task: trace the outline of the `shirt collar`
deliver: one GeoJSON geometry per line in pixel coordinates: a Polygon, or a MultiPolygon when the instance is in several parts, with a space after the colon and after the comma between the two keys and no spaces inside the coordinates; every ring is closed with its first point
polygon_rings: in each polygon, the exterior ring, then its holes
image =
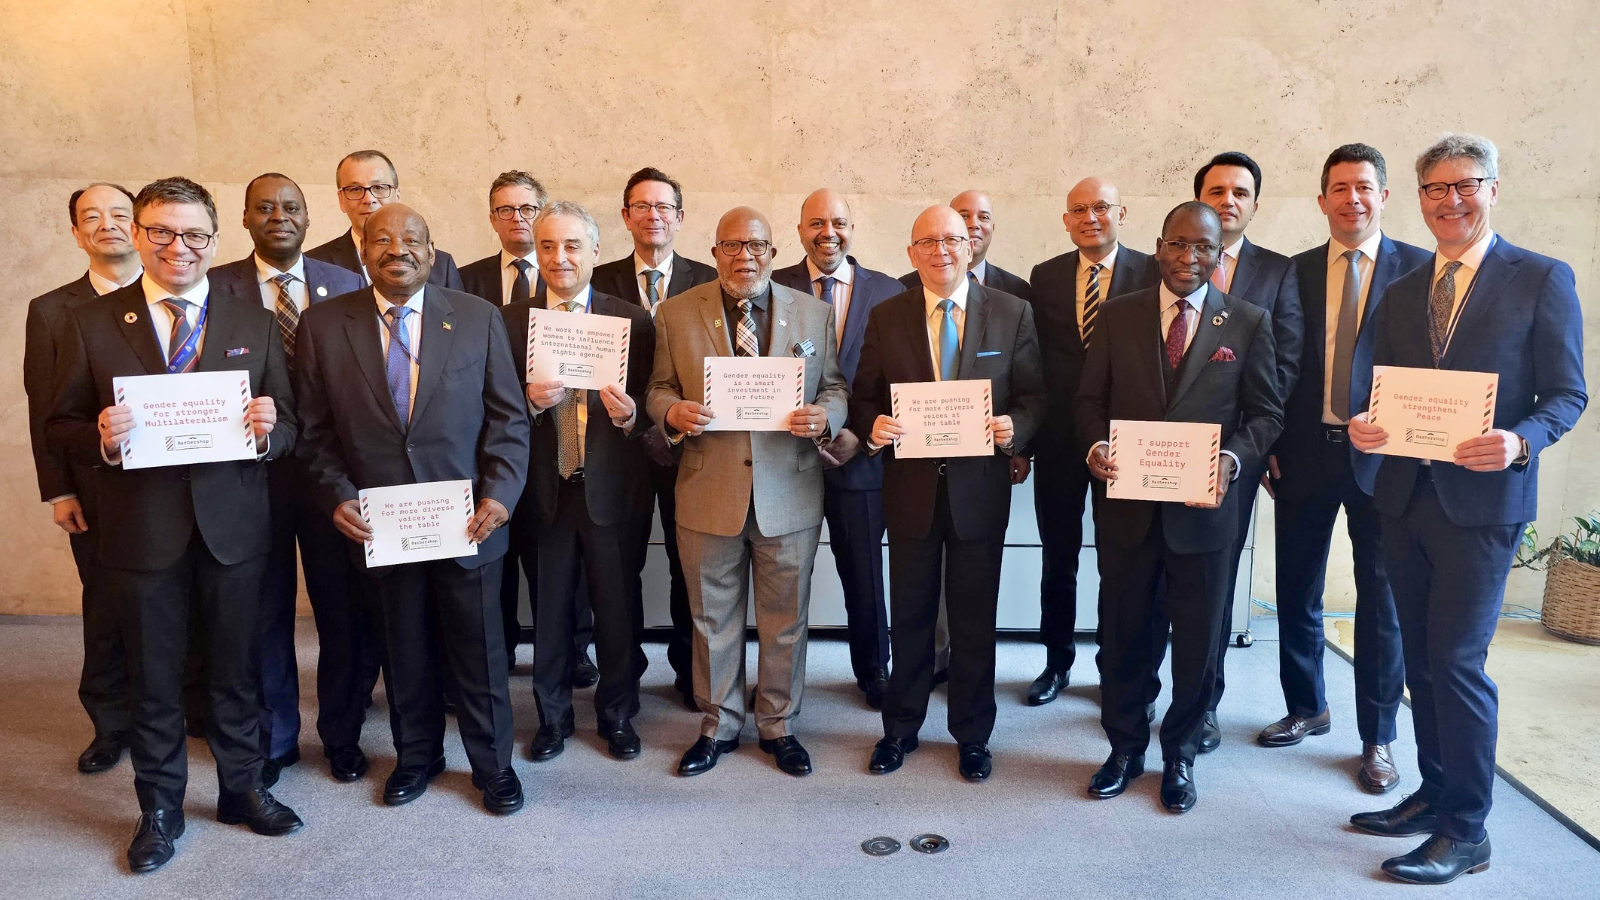
{"type": "Polygon", "coordinates": [[[1381,231],[1376,231],[1359,245],[1355,247],[1348,247],[1335,238],[1330,238],[1328,249],[1328,262],[1329,268],[1343,258],[1344,254],[1353,249],[1375,262],[1383,236],[1381,231]]]}
{"type": "MultiPolygon", "coordinates": [[[[587,284],[573,300],[579,304],[578,312],[589,312],[591,307],[592,297],[592,287],[587,284]]],[[[557,295],[552,292],[547,295],[547,300],[554,305],[560,305],[569,302],[560,299],[557,295]]]]}
{"type": "MultiPolygon", "coordinates": [[[[420,315],[423,311],[426,283],[409,297],[404,305],[420,315]]],[[[376,299],[380,316],[386,313],[394,304],[382,295],[380,291],[374,285],[373,294],[376,299]]]]}
{"type": "Polygon", "coordinates": [[[675,257],[675,253],[669,254],[665,260],[660,264],[656,266],[650,266],[639,256],[636,250],[634,254],[635,273],[636,277],[651,269],[670,275],[675,257]]]}
{"type": "MultiPolygon", "coordinates": [[[[1121,244],[1116,242],[1111,250],[1098,264],[1108,271],[1114,269],[1115,261],[1121,244]]],[[[1085,273],[1091,266],[1097,264],[1092,261],[1080,249],[1078,270],[1085,273]]]]}
{"type": "MultiPolygon", "coordinates": [[[[970,280],[966,277],[962,277],[958,282],[957,286],[948,299],[952,300],[957,308],[964,313],[967,305],[970,280]]],[[[924,286],[923,290],[927,315],[933,316],[943,298],[937,293],[924,286]]]]}
{"type": "Polygon", "coordinates": [[[288,274],[301,283],[307,283],[304,271],[304,254],[297,257],[296,261],[286,272],[282,272],[264,261],[259,255],[253,253],[253,257],[258,275],[258,284],[265,284],[280,274],[288,274]]]}
{"type": "MultiPolygon", "coordinates": [[[[1475,272],[1480,269],[1489,247],[1490,243],[1494,240],[1495,234],[1492,229],[1467,249],[1456,261],[1460,262],[1463,266],[1475,272]]],[[[1436,277],[1441,273],[1449,261],[1440,253],[1436,251],[1435,258],[1434,272],[1436,277]]]]}
{"type": "Polygon", "coordinates": [[[536,258],[536,250],[531,252],[525,256],[519,257],[512,254],[508,251],[502,249],[500,256],[500,265],[501,269],[510,268],[516,260],[521,259],[528,262],[533,266],[530,270],[530,275],[539,272],[538,262],[536,258]]]}
{"type": "Polygon", "coordinates": [[[126,282],[120,284],[99,274],[91,269],[87,272],[91,285],[97,295],[104,295],[139,281],[143,273],[142,268],[126,282]]]}
{"type": "Polygon", "coordinates": [[[1189,307],[1197,311],[1203,308],[1209,284],[1204,283],[1193,293],[1186,298],[1181,298],[1169,289],[1164,280],[1160,285],[1159,291],[1161,302],[1161,310],[1165,310],[1181,300],[1187,303],[1189,307]]]}
{"type": "Polygon", "coordinates": [[[986,258],[968,269],[981,285],[984,282],[988,266],[986,258]]]}
{"type": "Polygon", "coordinates": [[[358,259],[362,259],[364,265],[364,260],[362,252],[363,245],[362,235],[353,225],[349,233],[358,255],[358,259]]]}
{"type": "MultiPolygon", "coordinates": [[[[848,258],[830,275],[840,283],[848,285],[853,284],[853,275],[854,265],[848,258]]],[[[813,283],[825,276],[808,256],[806,264],[810,280],[813,283]]]]}
{"type": "MultiPolygon", "coordinates": [[[[161,302],[174,296],[163,289],[158,285],[146,274],[142,274],[140,279],[147,305],[154,306],[161,302]]],[[[203,277],[199,282],[184,293],[176,295],[179,299],[185,300],[192,306],[197,308],[205,305],[209,292],[209,284],[208,277],[203,277]]]]}
{"type": "Polygon", "coordinates": [[[1237,261],[1242,251],[1242,247],[1246,237],[1242,234],[1235,242],[1230,245],[1226,245],[1223,250],[1223,254],[1237,261]]]}

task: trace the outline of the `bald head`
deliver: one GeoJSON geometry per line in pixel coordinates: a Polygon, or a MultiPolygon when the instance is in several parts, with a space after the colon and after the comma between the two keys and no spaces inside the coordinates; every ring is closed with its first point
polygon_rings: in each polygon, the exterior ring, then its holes
{"type": "Polygon", "coordinates": [[[843,196],[832,190],[824,188],[811,193],[802,204],[798,232],[803,251],[821,273],[830,275],[846,262],[853,240],[853,221],[849,205],[843,196]]]}
{"type": "Polygon", "coordinates": [[[916,268],[923,286],[947,298],[966,275],[971,259],[971,243],[963,217],[949,206],[934,206],[923,211],[914,222],[908,253],[911,264],[916,268]]]}
{"type": "Polygon", "coordinates": [[[956,211],[964,223],[971,242],[971,256],[970,265],[975,266],[985,260],[990,244],[994,228],[993,208],[989,196],[984,192],[977,190],[966,190],[951,200],[950,207],[956,211]]]}
{"type": "Polygon", "coordinates": [[[402,304],[426,283],[434,258],[427,222],[415,210],[401,203],[390,203],[371,213],[364,222],[362,250],[363,262],[372,283],[391,302],[402,304]]]}
{"type": "Polygon", "coordinates": [[[741,206],[730,210],[719,219],[716,231],[716,244],[713,249],[721,286],[730,296],[741,299],[755,298],[766,292],[776,251],[772,243],[772,232],[766,217],[754,208],[741,206]],[[761,253],[756,253],[749,242],[762,242],[761,253]]]}
{"type": "Polygon", "coordinates": [[[1121,205],[1119,190],[1110,181],[1097,177],[1089,177],[1080,181],[1069,191],[1063,221],[1070,238],[1076,247],[1093,262],[1099,262],[1112,252],[1118,241],[1119,230],[1126,214],[1126,208],[1121,205]]]}

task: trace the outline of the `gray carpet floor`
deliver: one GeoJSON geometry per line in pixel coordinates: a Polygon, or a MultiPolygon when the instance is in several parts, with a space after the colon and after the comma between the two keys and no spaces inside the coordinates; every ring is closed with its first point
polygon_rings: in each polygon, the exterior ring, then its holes
{"type": "MultiPolygon", "coordinates": [[[[1020,695],[1042,663],[1042,650],[1029,643],[1001,644],[994,778],[972,785],[957,776],[954,745],[944,732],[944,693],[936,693],[922,747],[897,774],[874,778],[864,770],[880,721],[858,698],[842,641],[813,642],[800,733],[818,770],[806,780],[783,775],[754,746],[753,725],[742,748],[706,775],[686,780],[672,775],[678,756],[698,734],[698,719],[675,703],[662,645],[653,643],[639,728],[646,750],[635,762],[614,762],[594,734],[588,691],[580,694],[579,734],[557,760],[535,765],[523,755],[535,723],[525,648],[514,688],[519,770],[528,795],[527,809],[506,820],[482,812],[455,734],[447,742],[450,770],[417,802],[394,810],[380,805],[381,782],[394,763],[381,696],[364,734],[374,772],[361,784],[337,784],[327,774],[313,733],[315,634],[307,619],[300,631],[305,761],[288,771],[275,792],[309,823],[298,835],[271,839],[213,822],[216,774],[203,742],[191,742],[188,829],[174,861],[153,876],[128,876],[122,856],[137,814],[128,763],[95,777],[76,774],[73,760],[90,734],[75,695],[79,624],[77,619],[0,618],[0,898],[459,898],[1018,897],[1085,898],[1180,897],[1344,898],[1399,896],[1416,890],[1386,881],[1377,864],[1417,842],[1354,834],[1343,825],[1351,812],[1388,805],[1417,784],[1408,710],[1402,710],[1400,758],[1408,774],[1401,791],[1376,800],[1357,788],[1351,770],[1357,752],[1350,666],[1330,652],[1327,665],[1335,731],[1291,749],[1266,751],[1251,742],[1257,728],[1282,714],[1270,619],[1254,647],[1228,653],[1229,691],[1222,707],[1223,747],[1197,764],[1200,805],[1182,818],[1164,813],[1157,802],[1158,775],[1147,775],[1117,801],[1089,801],[1082,789],[1107,750],[1098,724],[1091,645],[1081,652],[1072,689],[1050,707],[1027,708],[1020,695]],[[940,855],[864,856],[859,842],[883,834],[903,842],[925,831],[945,835],[952,846],[940,855]]],[[[1488,826],[1495,844],[1492,870],[1445,888],[1452,897],[1594,898],[1600,890],[1600,856],[1502,781],[1488,826]]]]}

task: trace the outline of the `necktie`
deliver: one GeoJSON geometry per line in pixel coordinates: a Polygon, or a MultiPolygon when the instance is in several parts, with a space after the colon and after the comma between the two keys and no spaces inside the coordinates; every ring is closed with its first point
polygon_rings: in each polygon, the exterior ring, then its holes
{"type": "Polygon", "coordinates": [[[1330,393],[1330,408],[1334,415],[1342,420],[1348,420],[1350,409],[1350,384],[1353,353],[1359,328],[1358,313],[1359,309],[1361,276],[1358,264],[1360,254],[1358,250],[1349,250],[1344,255],[1347,262],[1335,337],[1330,393]]]}
{"type": "Polygon", "coordinates": [[[1165,346],[1167,360],[1172,370],[1177,371],[1184,354],[1187,335],[1186,313],[1188,304],[1186,299],[1180,299],[1174,307],[1175,313],[1173,320],[1168,329],[1165,346]]]}
{"type": "Polygon", "coordinates": [[[281,273],[272,278],[276,289],[276,297],[274,305],[274,316],[279,329],[286,355],[290,359],[294,358],[296,332],[299,316],[299,311],[287,287],[294,279],[293,274],[281,273]]]}
{"type": "Polygon", "coordinates": [[[1227,289],[1227,269],[1228,257],[1224,254],[1219,257],[1217,265],[1213,272],[1211,279],[1211,283],[1220,291],[1226,293],[1227,289]]]}
{"type": "Polygon", "coordinates": [[[518,270],[511,288],[508,304],[529,302],[531,295],[531,284],[529,273],[533,265],[525,259],[515,259],[511,264],[518,270]]]}
{"type": "Polygon", "coordinates": [[[939,308],[944,312],[939,335],[940,381],[955,380],[959,355],[959,332],[954,316],[954,301],[947,298],[940,301],[939,308]]]}
{"type": "Polygon", "coordinates": [[[663,277],[663,273],[654,269],[648,269],[643,273],[646,280],[646,301],[645,306],[647,311],[653,313],[661,299],[659,289],[660,283],[663,277]]]}
{"type": "MultiPolygon", "coordinates": [[[[581,466],[579,405],[586,401],[585,392],[577,389],[568,389],[566,396],[555,409],[558,432],[558,473],[562,479],[570,478],[581,466]]],[[[563,311],[578,312],[582,309],[576,301],[568,301],[562,304],[563,311]]]]}
{"type": "Polygon", "coordinates": [[[752,314],[753,300],[745,299],[738,302],[741,315],[737,325],[735,356],[756,357],[760,356],[759,343],[754,320],[752,314]]]}
{"type": "Polygon", "coordinates": [[[1101,299],[1100,290],[1099,273],[1105,267],[1099,264],[1092,264],[1089,270],[1085,294],[1085,301],[1081,331],[1082,342],[1085,349],[1089,347],[1101,299]]]}
{"type": "Polygon", "coordinates": [[[823,276],[817,280],[820,282],[820,299],[825,303],[832,305],[834,301],[834,289],[837,282],[836,278],[832,276],[823,276]]]}
{"type": "Polygon", "coordinates": [[[410,414],[410,400],[411,381],[410,362],[411,350],[408,330],[404,319],[414,311],[407,306],[392,306],[385,314],[389,336],[389,344],[386,357],[386,378],[399,420],[403,423],[408,423],[410,414]]]}
{"type": "Polygon", "coordinates": [[[1458,261],[1451,261],[1446,265],[1443,274],[1435,284],[1430,299],[1430,317],[1429,328],[1434,366],[1438,366],[1447,345],[1451,315],[1455,304],[1455,274],[1463,264],[1458,261]]]}
{"type": "Polygon", "coordinates": [[[976,275],[973,271],[969,269],[967,273],[967,276],[970,282],[975,285],[980,284],[976,275]]]}
{"type": "MultiPolygon", "coordinates": [[[[167,358],[169,370],[181,349],[191,335],[192,329],[187,317],[189,302],[173,296],[160,302],[172,316],[173,321],[169,336],[167,358]]],[[[188,372],[193,370],[198,360],[198,353],[192,355],[182,371],[188,372]]]]}

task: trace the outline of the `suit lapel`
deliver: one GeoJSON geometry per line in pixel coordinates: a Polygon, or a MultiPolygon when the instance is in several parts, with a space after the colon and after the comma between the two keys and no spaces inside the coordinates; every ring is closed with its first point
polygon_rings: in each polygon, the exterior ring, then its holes
{"type": "MultiPolygon", "coordinates": [[[[711,342],[715,356],[733,356],[732,335],[733,323],[727,320],[723,306],[721,293],[719,288],[700,298],[700,316],[711,342]]],[[[675,266],[674,282],[677,275],[675,266]]]]}
{"type": "MultiPolygon", "coordinates": [[[[791,356],[791,346],[798,341],[791,340],[791,333],[799,330],[798,323],[790,324],[798,314],[798,307],[788,289],[773,282],[771,286],[771,302],[769,308],[769,344],[766,356],[791,356]]],[[[820,355],[823,348],[817,348],[820,355]]]]}
{"type": "Polygon", "coordinates": [[[357,248],[351,230],[340,237],[339,251],[344,260],[341,265],[353,272],[360,278],[363,286],[370,286],[370,280],[366,277],[360,254],[357,248]]]}
{"type": "Polygon", "coordinates": [[[914,380],[930,382],[937,380],[927,325],[928,319],[923,290],[919,285],[911,296],[910,301],[904,305],[903,316],[900,327],[905,331],[901,338],[915,359],[919,361],[920,378],[914,380]]]}
{"type": "Polygon", "coordinates": [[[1391,282],[1402,273],[1398,271],[1400,257],[1394,244],[1390,239],[1385,236],[1380,239],[1379,251],[1373,267],[1367,300],[1362,310],[1360,331],[1364,331],[1368,322],[1372,321],[1384,291],[1391,282]]]}
{"type": "Polygon", "coordinates": [[[376,300],[369,289],[351,296],[346,313],[345,331],[354,356],[378,404],[387,414],[390,422],[398,432],[404,433],[405,429],[400,422],[387,383],[382,344],[377,330],[382,327],[377,316],[376,300]]]}
{"type": "Polygon", "coordinates": [[[1231,296],[1243,298],[1247,290],[1254,279],[1259,263],[1258,255],[1255,246],[1245,237],[1242,242],[1236,269],[1227,293],[1231,296]]]}
{"type": "Polygon", "coordinates": [[[1206,300],[1204,306],[1199,312],[1200,319],[1195,336],[1182,362],[1177,387],[1166,405],[1169,410],[1178,403],[1197,379],[1200,373],[1220,344],[1221,334],[1227,322],[1227,317],[1221,317],[1221,325],[1215,321],[1226,310],[1221,294],[1212,287],[1206,291],[1206,300]]]}
{"type": "Polygon", "coordinates": [[[117,311],[120,327],[124,336],[149,374],[166,374],[167,364],[161,350],[140,281],[135,281],[130,287],[121,289],[124,295],[117,311]]]}
{"type": "Polygon", "coordinates": [[[988,308],[982,286],[974,286],[969,284],[968,295],[960,354],[960,360],[957,370],[957,379],[970,378],[975,364],[976,354],[982,343],[988,308]]]}
{"type": "Polygon", "coordinates": [[[453,307],[443,293],[430,284],[425,288],[423,316],[424,337],[421,344],[417,384],[409,422],[415,423],[426,408],[427,403],[437,385],[453,345],[453,307]]]}
{"type": "Polygon", "coordinates": [[[846,313],[846,320],[838,349],[841,357],[846,353],[846,347],[858,351],[864,339],[865,328],[870,312],[871,300],[863,269],[851,260],[848,264],[853,266],[850,303],[846,313]]]}
{"type": "Polygon", "coordinates": [[[1489,313],[1490,309],[1506,295],[1506,287],[1514,277],[1517,261],[1502,252],[1504,241],[1495,237],[1490,253],[1485,256],[1475,282],[1470,288],[1459,315],[1456,328],[1450,339],[1444,355],[1439,364],[1439,368],[1451,368],[1457,355],[1457,348],[1462,345],[1463,336],[1472,335],[1489,313]]]}
{"type": "MultiPolygon", "coordinates": [[[[660,298],[664,300],[680,293],[692,287],[692,278],[688,261],[674,252],[673,257],[673,272],[668,284],[666,294],[660,298]]],[[[637,276],[635,273],[630,280],[637,285],[637,276]]],[[[639,290],[635,287],[634,292],[636,296],[639,290]]],[[[630,265],[634,259],[630,257],[630,265]]]]}
{"type": "Polygon", "coordinates": [[[196,366],[196,371],[210,371],[218,368],[217,362],[225,357],[225,352],[234,341],[237,318],[234,304],[244,302],[244,298],[235,292],[234,283],[220,279],[211,283],[207,300],[206,320],[199,357],[196,366]]]}
{"type": "Polygon", "coordinates": [[[1140,303],[1139,321],[1136,326],[1137,331],[1154,339],[1138,339],[1131,342],[1134,352],[1143,357],[1138,367],[1148,374],[1152,381],[1155,396],[1162,398],[1163,409],[1167,407],[1165,369],[1162,357],[1163,349],[1161,322],[1161,296],[1158,289],[1145,301],[1140,303]]]}

